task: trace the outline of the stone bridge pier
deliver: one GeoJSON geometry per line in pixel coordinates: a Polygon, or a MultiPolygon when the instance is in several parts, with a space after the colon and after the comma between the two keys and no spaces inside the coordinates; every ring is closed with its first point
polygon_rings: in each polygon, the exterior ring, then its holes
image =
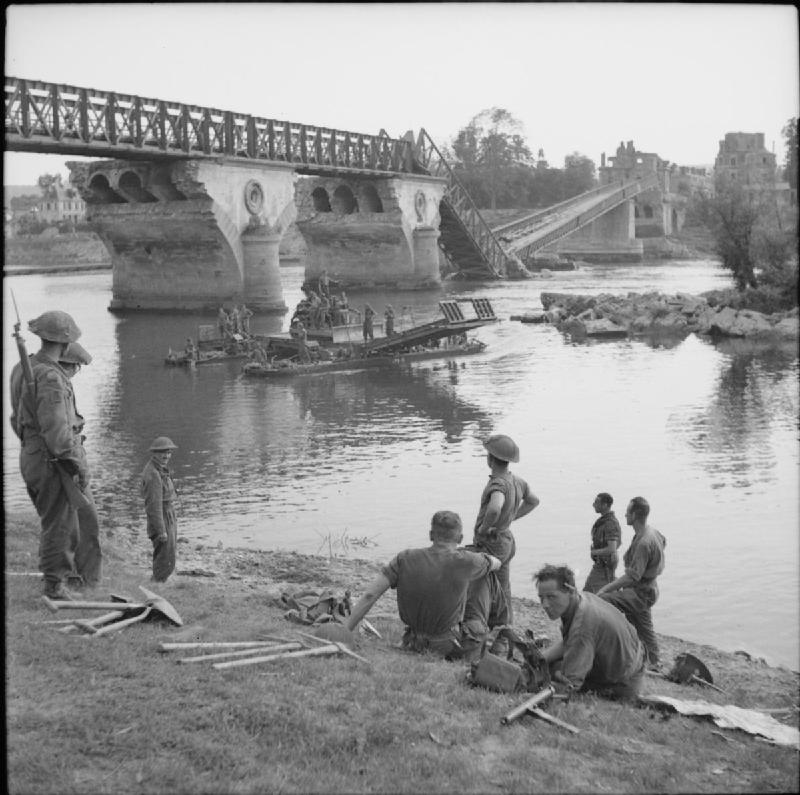
{"type": "Polygon", "coordinates": [[[315,280],[325,268],[330,278],[353,290],[375,287],[423,289],[441,284],[438,243],[440,218],[439,207],[446,185],[443,179],[421,175],[385,176],[364,175],[343,177],[305,177],[298,180],[296,191],[297,227],[307,246],[306,279],[315,280]]]}
{"type": "Polygon", "coordinates": [[[109,160],[69,164],[73,181],[87,204],[87,219],[111,252],[113,272],[112,310],[216,310],[221,304],[244,303],[259,312],[286,312],[280,277],[278,249],[282,235],[295,218],[294,187],[296,176],[292,165],[260,164],[230,159],[225,161],[172,159],[161,161],[131,161],[109,160]]]}
{"type": "Polygon", "coordinates": [[[633,200],[627,200],[617,207],[600,216],[596,220],[543,250],[549,253],[555,253],[594,262],[640,262],[643,258],[643,242],[635,237],[636,232],[633,200]]]}

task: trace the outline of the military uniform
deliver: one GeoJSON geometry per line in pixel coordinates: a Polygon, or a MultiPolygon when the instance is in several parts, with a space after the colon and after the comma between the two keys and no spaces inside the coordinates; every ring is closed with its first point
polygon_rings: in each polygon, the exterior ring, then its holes
{"type": "Polygon", "coordinates": [[[514,557],[516,550],[515,539],[510,530],[510,525],[520,507],[530,493],[530,489],[526,481],[508,471],[504,473],[491,475],[489,481],[482,494],[479,512],[476,520],[473,544],[478,548],[500,559],[501,566],[496,575],[506,598],[506,615],[498,623],[511,624],[513,620],[510,586],[510,560],[514,557]],[[502,492],[505,498],[500,514],[495,522],[493,532],[478,534],[477,530],[481,527],[488,507],[491,495],[496,491],[502,492]]]}
{"type": "Polygon", "coordinates": [[[141,474],[140,485],[140,493],[144,500],[147,519],[147,533],[153,545],[153,579],[159,582],[165,582],[175,568],[177,540],[177,521],[175,509],[176,494],[169,468],[151,458],[145,466],[141,474]]]}
{"type": "MultiPolygon", "coordinates": [[[[30,357],[34,382],[29,389],[26,385],[21,365],[15,365],[10,378],[10,394],[13,410],[11,421],[15,432],[21,440],[20,469],[29,495],[40,517],[41,531],[39,554],[39,567],[45,578],[45,593],[54,594],[73,570],[74,556],[72,551],[75,538],[79,538],[77,510],[71,504],[54,460],[58,462],[68,477],[76,477],[82,490],[88,486],[89,472],[79,430],[82,426],[82,418],[76,413],[74,395],[69,377],[57,362],[40,352],[30,357]]],[[[33,320],[29,326],[36,332],[33,320]]]]}
{"type": "MultiPolygon", "coordinates": [[[[473,635],[479,633],[481,617],[474,614],[481,608],[479,604],[472,605],[470,615],[475,622],[468,627],[462,627],[470,582],[485,578],[491,569],[492,562],[487,555],[460,549],[450,549],[435,545],[427,548],[406,550],[398,554],[381,570],[391,588],[396,589],[399,616],[406,626],[402,642],[404,647],[414,651],[430,651],[442,656],[459,657],[463,656],[465,641],[471,646],[475,646],[473,635]]],[[[488,601],[484,603],[484,610],[489,610],[488,601]]]]}
{"type": "Polygon", "coordinates": [[[564,647],[563,660],[558,668],[574,690],[593,690],[616,698],[635,699],[641,687],[644,673],[644,651],[635,630],[620,611],[613,608],[600,597],[585,592],[578,595],[576,604],[562,616],[562,626],[561,630],[564,647]]]}
{"type": "Polygon", "coordinates": [[[661,533],[648,525],[642,532],[635,535],[623,558],[626,574],[635,582],[632,586],[604,593],[600,597],[613,605],[622,612],[634,627],[645,649],[650,664],[655,665],[659,664],[659,648],[652,621],[651,610],[659,595],[657,578],[664,570],[664,548],[667,540],[661,533]]]}
{"type": "Polygon", "coordinates": [[[593,551],[608,546],[609,541],[616,541],[618,548],[621,544],[621,529],[618,521],[613,511],[609,511],[594,522],[591,532],[591,543],[593,566],[584,586],[584,591],[595,593],[602,587],[614,580],[618,559],[618,553],[597,555],[593,551]]]}

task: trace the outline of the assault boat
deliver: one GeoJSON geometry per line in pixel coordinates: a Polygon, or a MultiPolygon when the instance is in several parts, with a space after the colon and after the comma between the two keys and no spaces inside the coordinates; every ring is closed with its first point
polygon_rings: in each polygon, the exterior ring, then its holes
{"type": "Polygon", "coordinates": [[[277,359],[266,365],[250,362],[244,365],[243,374],[249,377],[278,379],[288,377],[335,372],[352,371],[382,367],[395,367],[431,359],[449,359],[481,353],[486,348],[486,344],[474,338],[467,341],[427,348],[422,347],[403,353],[380,355],[343,357],[330,360],[324,360],[308,363],[300,363],[292,359],[277,359]]]}

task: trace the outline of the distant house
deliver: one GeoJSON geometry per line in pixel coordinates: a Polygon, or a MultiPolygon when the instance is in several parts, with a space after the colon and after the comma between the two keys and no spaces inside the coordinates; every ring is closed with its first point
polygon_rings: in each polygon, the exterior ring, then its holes
{"type": "Polygon", "coordinates": [[[86,206],[75,187],[63,185],[61,175],[57,175],[51,184],[43,189],[43,195],[39,207],[39,218],[46,223],[69,221],[76,223],[85,220],[86,206]]]}

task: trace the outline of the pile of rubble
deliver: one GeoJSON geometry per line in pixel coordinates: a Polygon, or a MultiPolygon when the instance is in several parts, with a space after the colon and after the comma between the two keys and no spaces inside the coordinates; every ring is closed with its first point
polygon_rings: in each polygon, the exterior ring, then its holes
{"type": "Polygon", "coordinates": [[[768,315],[757,311],[712,305],[705,298],[686,294],[666,295],[654,292],[642,294],[630,293],[626,296],[602,294],[594,296],[543,292],[541,296],[543,320],[574,336],[624,336],[630,334],[666,334],[685,335],[692,332],[724,337],[799,339],[798,308],[768,315]]]}

